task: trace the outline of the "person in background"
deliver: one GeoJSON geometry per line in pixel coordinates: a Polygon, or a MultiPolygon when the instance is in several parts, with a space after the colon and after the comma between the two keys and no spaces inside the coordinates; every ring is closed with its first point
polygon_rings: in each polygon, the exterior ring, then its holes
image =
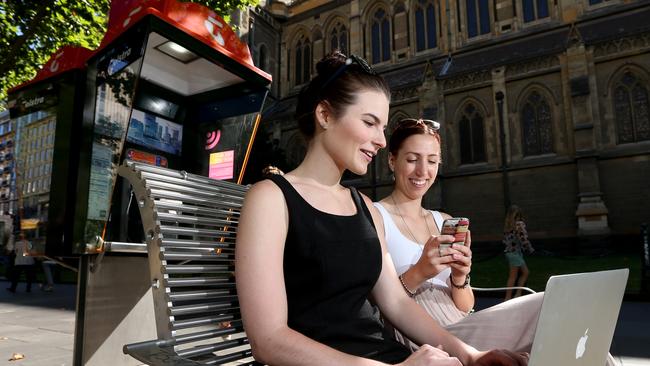
{"type": "Polygon", "coordinates": [[[54,283],[52,269],[53,266],[56,266],[56,262],[45,257],[41,257],[39,260],[44,274],[44,283],[40,284],[41,290],[47,292],[52,292],[53,290],[54,283]]]}
{"type": "MultiPolygon", "coordinates": [[[[341,186],[340,181],[345,169],[357,174],[365,174],[371,161],[385,144],[384,129],[387,125],[390,91],[384,79],[373,71],[362,58],[333,52],[316,65],[317,76],[300,91],[296,113],[299,127],[308,144],[305,158],[296,169],[283,175],[275,175],[252,186],[246,195],[240,218],[236,243],[236,281],[243,322],[256,360],[265,364],[306,366],[313,365],[527,365],[527,355],[506,351],[479,352],[445,331],[405,293],[385,248],[382,221],[371,201],[354,189],[341,186]],[[422,346],[413,354],[404,346],[386,336],[372,300],[385,318],[422,346]]],[[[452,242],[453,237],[446,236],[440,239],[452,242]]]]}
{"type": "Polygon", "coordinates": [[[2,264],[4,271],[4,275],[9,281],[11,275],[15,254],[13,250],[14,244],[13,245],[14,239],[13,234],[9,228],[5,227],[2,234],[2,243],[0,249],[0,264],[2,264]]]}
{"type": "MultiPolygon", "coordinates": [[[[503,243],[505,247],[504,251],[509,265],[509,274],[507,282],[507,287],[513,287],[516,281],[517,287],[523,287],[528,279],[529,271],[523,256],[523,252],[532,253],[534,249],[529,241],[523,214],[520,208],[512,204],[509,208],[505,218],[503,243]]],[[[505,300],[512,299],[512,289],[506,291],[505,300]]],[[[521,296],[522,290],[518,288],[515,293],[515,297],[521,296]]]]}
{"type": "Polygon", "coordinates": [[[11,275],[11,286],[7,290],[15,294],[17,288],[18,282],[22,273],[24,272],[26,276],[26,292],[31,292],[32,283],[35,281],[34,258],[29,255],[29,252],[31,248],[31,244],[25,237],[24,233],[20,232],[18,236],[19,240],[14,243],[14,248],[15,256],[13,269],[11,275]]]}
{"type": "MultiPolygon", "coordinates": [[[[389,168],[394,174],[395,181],[392,193],[375,204],[381,214],[384,224],[387,247],[406,292],[411,296],[426,310],[428,314],[447,330],[465,342],[479,349],[503,348],[515,351],[530,351],[536,327],[536,323],[543,297],[542,293],[528,296],[473,313],[475,299],[470,283],[470,273],[472,266],[471,231],[467,235],[464,245],[455,244],[449,249],[440,249],[442,221],[452,216],[442,212],[426,210],[422,206],[423,198],[435,181],[442,161],[441,152],[441,138],[438,132],[440,125],[437,121],[407,118],[398,122],[393,131],[388,145],[389,153],[389,168]]],[[[418,349],[416,344],[397,331],[396,338],[412,349],[418,349]]]]}

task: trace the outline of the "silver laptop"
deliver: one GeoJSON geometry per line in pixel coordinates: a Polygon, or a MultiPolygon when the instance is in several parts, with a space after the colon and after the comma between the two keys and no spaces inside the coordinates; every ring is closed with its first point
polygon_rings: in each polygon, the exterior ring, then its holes
{"type": "Polygon", "coordinates": [[[528,366],[604,366],[613,336],[629,272],[628,269],[553,276],[548,280],[528,366]]]}

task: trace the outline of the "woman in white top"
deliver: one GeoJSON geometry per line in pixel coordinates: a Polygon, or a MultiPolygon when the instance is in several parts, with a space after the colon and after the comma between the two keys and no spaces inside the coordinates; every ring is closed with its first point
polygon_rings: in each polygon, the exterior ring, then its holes
{"type": "MultiPolygon", "coordinates": [[[[389,166],[395,176],[395,186],[393,192],[375,205],[383,216],[387,247],[405,290],[441,325],[467,343],[479,349],[503,348],[518,351],[530,351],[543,294],[526,296],[468,315],[474,306],[474,296],[469,285],[472,262],[471,237],[469,231],[464,245],[454,245],[449,249],[439,249],[440,244],[453,242],[453,236],[439,234],[442,221],[451,216],[441,212],[425,210],[422,206],[422,198],[435,181],[441,159],[441,141],[438,133],[439,123],[428,120],[405,119],[399,122],[389,141],[389,166]]],[[[397,332],[397,339],[416,349],[414,344],[397,332]]]]}

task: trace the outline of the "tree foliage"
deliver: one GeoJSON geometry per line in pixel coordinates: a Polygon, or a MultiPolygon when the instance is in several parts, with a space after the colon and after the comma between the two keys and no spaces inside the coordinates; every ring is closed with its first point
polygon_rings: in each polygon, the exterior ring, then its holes
{"type": "MultiPolygon", "coordinates": [[[[98,46],[106,30],[110,0],[0,0],[0,110],[4,109],[8,89],[33,78],[41,67],[57,49],[65,45],[75,45],[93,49],[98,46]]],[[[194,2],[202,4],[224,15],[229,14],[232,10],[256,4],[259,0],[195,0],[194,2]]]]}

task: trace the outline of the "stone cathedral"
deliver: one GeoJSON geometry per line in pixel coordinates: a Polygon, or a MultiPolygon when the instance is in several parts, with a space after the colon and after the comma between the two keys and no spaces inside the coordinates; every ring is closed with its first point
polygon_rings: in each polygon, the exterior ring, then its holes
{"type": "MultiPolygon", "coordinates": [[[[506,206],[518,204],[525,213],[530,236],[535,241],[554,241],[567,246],[595,238],[615,247],[638,238],[641,224],[650,220],[650,0],[296,0],[287,3],[274,0],[238,15],[236,21],[250,46],[256,63],[274,77],[253,156],[253,171],[268,163],[289,171],[302,159],[305,149],[293,118],[298,90],[311,77],[317,61],[328,52],[337,48],[363,57],[387,79],[392,89],[390,124],[406,116],[435,119],[441,123],[443,162],[437,181],[424,199],[425,207],[471,218],[474,242],[500,242],[506,206]]],[[[344,184],[355,185],[376,201],[391,192],[392,182],[387,165],[387,153],[383,150],[365,176],[345,176],[344,184]]]]}

